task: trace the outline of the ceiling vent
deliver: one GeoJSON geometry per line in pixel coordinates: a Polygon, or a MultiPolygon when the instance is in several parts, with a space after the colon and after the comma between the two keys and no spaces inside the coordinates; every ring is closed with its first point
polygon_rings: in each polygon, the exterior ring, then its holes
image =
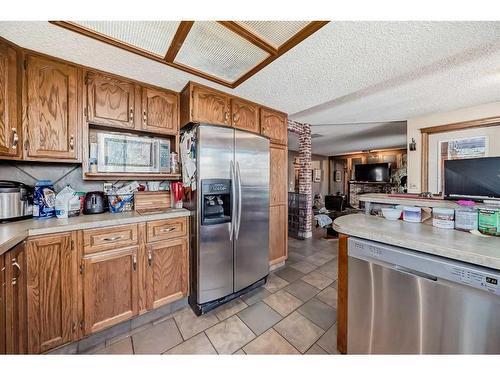
{"type": "Polygon", "coordinates": [[[228,87],[233,89],[325,25],[327,21],[69,21],[50,21],[54,24],[176,68],[228,87]]]}
{"type": "Polygon", "coordinates": [[[311,135],[311,139],[320,138],[324,136],[324,135],[316,133],[312,134],[311,135]]]}

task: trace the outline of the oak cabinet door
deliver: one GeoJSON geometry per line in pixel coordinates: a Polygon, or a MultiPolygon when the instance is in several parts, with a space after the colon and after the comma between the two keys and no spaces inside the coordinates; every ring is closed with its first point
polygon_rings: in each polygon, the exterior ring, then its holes
{"type": "Polygon", "coordinates": [[[148,268],[147,299],[148,310],[170,303],[187,295],[188,293],[188,270],[189,262],[188,245],[186,239],[176,239],[147,245],[148,268]]]}
{"type": "Polygon", "coordinates": [[[26,284],[27,278],[25,242],[22,242],[4,254],[5,262],[5,322],[6,326],[5,337],[6,354],[28,354],[27,345],[26,284]]]}
{"type": "Polygon", "coordinates": [[[80,159],[77,152],[79,143],[78,118],[78,100],[77,93],[78,71],[76,67],[52,60],[36,56],[27,56],[26,82],[27,96],[27,124],[25,128],[28,140],[27,159],[33,159],[76,160],[80,159]]]}
{"type": "Polygon", "coordinates": [[[17,55],[15,49],[4,44],[0,43],[0,156],[16,157],[20,155],[20,131],[17,115],[17,88],[18,84],[17,71],[17,55]]]}
{"type": "Polygon", "coordinates": [[[4,255],[0,255],[0,354],[6,354],[6,318],[5,289],[6,283],[4,255]]]}
{"type": "Polygon", "coordinates": [[[195,85],[192,90],[192,121],[195,122],[217,125],[230,125],[229,116],[230,118],[230,97],[215,91],[211,90],[207,88],[198,86],[195,85]]]}
{"type": "Polygon", "coordinates": [[[88,335],[129,319],[138,314],[138,292],[137,263],[138,245],[125,248],[99,253],[84,257],[83,285],[84,309],[84,334],[88,335]]]}
{"type": "Polygon", "coordinates": [[[288,138],[287,129],[287,118],[285,114],[270,110],[265,108],[261,108],[260,114],[261,130],[261,134],[269,137],[272,142],[284,145],[287,145],[288,138]]]}
{"type": "Polygon", "coordinates": [[[142,87],[142,129],[146,131],[163,134],[176,134],[179,129],[179,98],[177,94],[171,92],[163,91],[147,87],[142,87]]]}
{"type": "Polygon", "coordinates": [[[87,72],[86,78],[87,90],[87,121],[93,124],[109,126],[121,128],[132,129],[135,127],[135,117],[141,114],[136,114],[135,95],[135,84],[96,72],[87,72]]]}
{"type": "Polygon", "coordinates": [[[255,104],[240,99],[234,98],[231,101],[232,125],[236,128],[256,133],[260,133],[259,111],[259,107],[255,104]]]}
{"type": "Polygon", "coordinates": [[[77,272],[75,258],[76,252],[72,250],[72,233],[61,233],[59,234],[29,239],[27,247],[27,301],[28,323],[28,347],[29,353],[41,353],[69,342],[73,340],[73,332],[76,328],[76,324],[73,320],[73,276],[77,272]]]}
{"type": "Polygon", "coordinates": [[[288,153],[286,148],[270,144],[270,205],[287,204],[288,200],[288,182],[287,178],[288,166],[287,162],[288,158],[288,153]]]}
{"type": "Polygon", "coordinates": [[[285,205],[270,206],[270,214],[269,221],[270,225],[269,230],[269,259],[271,265],[283,261],[287,258],[287,206],[285,205]]]}

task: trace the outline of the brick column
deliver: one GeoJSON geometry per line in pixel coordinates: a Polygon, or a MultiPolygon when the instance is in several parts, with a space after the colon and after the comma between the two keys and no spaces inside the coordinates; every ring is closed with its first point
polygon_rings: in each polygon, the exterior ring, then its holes
{"type": "Polygon", "coordinates": [[[312,188],[311,165],[311,156],[312,152],[311,143],[311,132],[310,125],[288,120],[288,131],[298,135],[299,139],[299,158],[300,162],[299,173],[299,193],[306,195],[306,211],[299,217],[299,236],[303,238],[307,238],[312,236],[312,188]]]}

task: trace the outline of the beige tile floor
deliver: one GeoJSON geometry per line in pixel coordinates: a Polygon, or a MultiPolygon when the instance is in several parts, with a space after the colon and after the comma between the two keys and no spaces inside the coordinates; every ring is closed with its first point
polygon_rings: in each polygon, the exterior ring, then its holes
{"type": "Polygon", "coordinates": [[[324,240],[324,231],[315,230],[313,237],[306,240],[289,239],[289,259],[284,267],[271,273],[266,285],[224,305],[205,315],[198,317],[187,307],[166,318],[135,330],[128,336],[119,340],[112,340],[92,353],[97,354],[305,354],[337,354],[336,346],[337,268],[338,240],[324,240]]]}

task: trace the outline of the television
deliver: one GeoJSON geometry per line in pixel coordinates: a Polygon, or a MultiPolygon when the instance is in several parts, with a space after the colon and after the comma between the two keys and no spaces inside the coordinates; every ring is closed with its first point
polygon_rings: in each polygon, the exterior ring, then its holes
{"type": "Polygon", "coordinates": [[[359,164],[355,165],[355,181],[364,182],[389,182],[390,178],[390,163],[373,163],[371,164],[359,164]]]}
{"type": "Polygon", "coordinates": [[[484,157],[480,158],[448,160],[444,160],[444,193],[446,198],[453,199],[467,198],[476,200],[493,199],[500,199],[500,157],[484,157]]]}

